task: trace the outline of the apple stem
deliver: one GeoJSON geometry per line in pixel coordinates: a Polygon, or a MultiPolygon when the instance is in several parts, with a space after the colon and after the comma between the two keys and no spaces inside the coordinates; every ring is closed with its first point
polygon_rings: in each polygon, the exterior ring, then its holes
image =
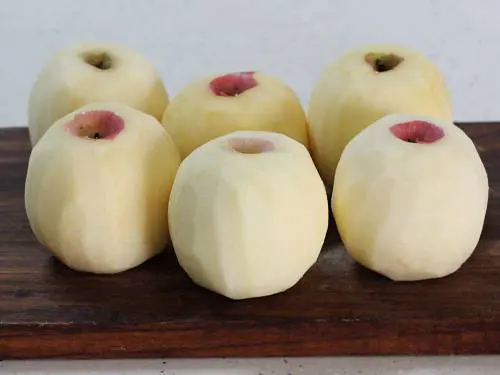
{"type": "Polygon", "coordinates": [[[232,73],[217,77],[213,79],[210,83],[210,88],[213,93],[217,96],[231,97],[235,97],[240,95],[256,86],[258,84],[254,76],[254,72],[240,72],[238,73],[232,73]]]}
{"type": "Polygon", "coordinates": [[[80,112],[75,115],[73,119],[66,124],[66,130],[75,136],[87,139],[100,140],[108,140],[112,139],[122,132],[125,127],[123,118],[111,111],[105,110],[92,110],[84,112],[80,112]]]}
{"type": "Polygon", "coordinates": [[[384,72],[390,69],[386,66],[386,65],[383,59],[379,58],[378,57],[375,61],[375,65],[377,72],[384,72]]]}
{"type": "Polygon", "coordinates": [[[275,148],[274,144],[270,141],[266,139],[254,138],[231,138],[228,143],[231,148],[235,151],[241,154],[259,154],[267,152],[273,151],[275,148]]]}
{"type": "Polygon", "coordinates": [[[383,73],[395,69],[404,59],[397,55],[390,53],[391,54],[379,53],[368,53],[365,57],[365,61],[372,66],[373,70],[379,73],[383,73]]]}
{"type": "Polygon", "coordinates": [[[396,124],[390,127],[391,133],[397,138],[407,143],[422,144],[430,144],[436,142],[445,136],[444,132],[442,128],[429,122],[420,120],[415,120],[396,124]]]}
{"type": "Polygon", "coordinates": [[[99,70],[107,70],[111,68],[112,66],[113,61],[110,55],[105,52],[102,53],[90,53],[85,55],[84,58],[85,62],[99,70]]]}

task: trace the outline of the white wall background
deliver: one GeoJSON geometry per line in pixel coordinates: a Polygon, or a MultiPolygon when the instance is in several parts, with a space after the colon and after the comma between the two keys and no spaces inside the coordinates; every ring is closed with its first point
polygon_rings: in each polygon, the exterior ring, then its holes
{"type": "Polygon", "coordinates": [[[350,48],[364,43],[387,42],[403,43],[425,52],[442,70],[452,94],[456,120],[500,120],[500,24],[498,20],[500,0],[426,0],[410,1],[388,0],[169,0],[91,0],[79,1],[57,0],[0,0],[0,126],[21,126],[26,124],[26,110],[29,91],[42,64],[61,47],[76,41],[110,41],[124,43],[139,50],[153,61],[161,72],[170,93],[174,95],[193,77],[219,71],[247,69],[260,69],[278,76],[294,87],[306,106],[311,88],[325,64],[350,48]]]}

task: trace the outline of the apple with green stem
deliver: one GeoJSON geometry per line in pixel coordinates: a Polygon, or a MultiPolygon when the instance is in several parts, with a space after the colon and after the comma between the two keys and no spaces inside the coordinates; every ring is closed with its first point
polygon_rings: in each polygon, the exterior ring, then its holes
{"type": "Polygon", "coordinates": [[[436,65],[421,53],[401,45],[385,44],[375,44],[354,48],[331,63],[325,68],[314,87],[309,101],[308,116],[311,154],[327,186],[331,187],[339,158],[345,146],[356,134],[375,121],[388,114],[401,113],[430,116],[442,120],[447,124],[452,122],[451,102],[443,76],[436,65]]]}

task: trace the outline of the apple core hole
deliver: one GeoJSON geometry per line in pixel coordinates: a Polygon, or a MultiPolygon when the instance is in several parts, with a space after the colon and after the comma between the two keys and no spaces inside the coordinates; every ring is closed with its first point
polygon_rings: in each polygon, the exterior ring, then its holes
{"type": "Polygon", "coordinates": [[[236,152],[243,154],[259,154],[272,151],[275,148],[273,143],[271,141],[259,138],[233,138],[229,140],[229,147],[236,152]]]}
{"type": "Polygon", "coordinates": [[[404,61],[404,58],[395,54],[389,53],[390,54],[380,53],[369,53],[365,55],[365,60],[376,72],[381,73],[393,70],[402,62],[404,61]]]}
{"type": "Polygon", "coordinates": [[[109,54],[105,52],[90,52],[92,53],[88,53],[84,54],[83,58],[86,63],[94,67],[99,70],[110,70],[113,64],[113,60],[109,54]]]}
{"type": "Polygon", "coordinates": [[[107,140],[115,138],[124,128],[124,119],[111,111],[103,110],[94,110],[92,111],[78,113],[70,122],[66,124],[66,129],[73,135],[82,138],[96,140],[100,140],[102,139],[107,140]]]}
{"type": "Polygon", "coordinates": [[[238,96],[251,89],[259,85],[254,77],[255,72],[248,71],[250,72],[244,72],[232,73],[216,77],[211,81],[209,85],[212,92],[214,94],[217,96],[232,97],[238,96]]]}
{"type": "Polygon", "coordinates": [[[429,122],[420,120],[410,121],[396,124],[390,127],[391,133],[397,138],[405,142],[421,144],[429,144],[437,142],[445,136],[444,132],[442,128],[429,122]]]}

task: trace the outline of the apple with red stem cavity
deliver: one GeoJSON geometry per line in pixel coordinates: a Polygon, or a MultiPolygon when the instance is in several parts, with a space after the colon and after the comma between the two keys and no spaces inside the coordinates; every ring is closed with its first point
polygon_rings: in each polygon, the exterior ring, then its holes
{"type": "Polygon", "coordinates": [[[471,139],[458,127],[444,121],[426,116],[393,114],[383,117],[357,134],[346,146],[339,161],[334,181],[331,206],[340,236],[348,253],[362,265],[395,281],[411,281],[443,277],[456,272],[472,254],[478,243],[484,223],[488,200],[489,185],[487,173],[480,157],[471,139]]]}
{"type": "Polygon", "coordinates": [[[429,116],[442,120],[447,124],[452,122],[451,100],[442,74],[434,63],[420,52],[401,45],[384,44],[362,46],[352,49],[328,65],[323,71],[312,91],[309,103],[308,116],[311,154],[327,186],[331,187],[339,158],[345,145],[360,131],[385,115],[402,113],[429,116]]]}
{"type": "Polygon", "coordinates": [[[78,271],[103,274],[113,274],[133,268],[161,252],[169,242],[168,221],[168,202],[172,185],[181,160],[177,149],[173,141],[157,119],[125,104],[103,102],[86,105],[56,121],[33,148],[29,160],[25,190],[25,206],[31,228],[38,241],[62,262],[70,268],[78,271]]]}
{"type": "Polygon", "coordinates": [[[241,299],[261,297],[282,292],[294,286],[317,260],[327,232],[329,216],[329,206],[325,188],[320,176],[305,146],[283,134],[263,131],[238,131],[214,139],[197,148],[182,161],[173,186],[169,204],[169,219],[172,242],[179,264],[196,284],[232,299],[241,299]]]}
{"type": "Polygon", "coordinates": [[[67,114],[87,104],[95,102],[113,102],[122,103],[135,108],[153,116],[160,121],[169,100],[168,94],[155,66],[137,51],[122,45],[110,43],[76,43],[64,47],[50,58],[41,69],[31,90],[28,108],[28,119],[30,139],[32,145],[36,144],[50,126],[57,120],[67,114]]]}
{"type": "Polygon", "coordinates": [[[272,131],[286,135],[308,147],[308,136],[306,116],[299,99],[291,88],[279,79],[260,72],[254,72],[248,71],[200,78],[192,81],[172,99],[163,116],[162,122],[178,146],[182,159],[190,154],[193,150],[212,139],[236,131],[272,131]]]}

